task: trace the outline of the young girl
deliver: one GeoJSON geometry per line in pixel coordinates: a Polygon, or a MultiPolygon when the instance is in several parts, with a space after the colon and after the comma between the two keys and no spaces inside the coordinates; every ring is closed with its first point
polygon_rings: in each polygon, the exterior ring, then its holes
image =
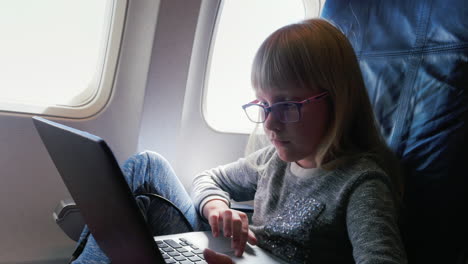
{"type": "MultiPolygon", "coordinates": [[[[135,156],[124,165],[124,171],[131,187],[137,194],[142,191],[157,193],[175,202],[195,230],[211,229],[214,236],[224,235],[232,238],[236,255],[242,256],[246,243],[256,244],[290,263],[407,263],[397,224],[398,206],[402,188],[398,172],[398,164],[380,136],[362,78],[357,59],[350,44],[344,35],[327,21],[320,19],[312,19],[284,27],[271,34],[259,48],[253,63],[252,82],[257,99],[243,106],[251,122],[263,123],[264,131],[271,144],[235,162],[206,171],[196,176],[193,185],[192,200],[188,196],[165,160],[157,154],[148,152],[135,156]],[[245,214],[229,208],[230,199],[238,201],[254,200],[254,212],[251,224],[245,214]]],[[[74,263],[86,263],[91,259],[106,259],[90,236],[84,251],[74,263]]],[[[207,250],[204,255],[209,263],[230,263],[230,258],[207,250]]],[[[165,226],[164,231],[177,233],[182,220],[172,219],[166,222],[179,222],[173,229],[165,226]]],[[[151,202],[141,207],[151,220],[151,202]]],[[[155,227],[155,234],[163,231],[155,227]]]]}

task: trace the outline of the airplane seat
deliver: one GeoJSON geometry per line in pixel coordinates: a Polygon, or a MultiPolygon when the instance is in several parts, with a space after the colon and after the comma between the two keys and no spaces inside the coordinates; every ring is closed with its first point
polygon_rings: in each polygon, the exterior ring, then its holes
{"type": "Polygon", "coordinates": [[[468,100],[466,91],[468,85],[468,5],[465,0],[416,0],[412,1],[402,0],[387,1],[383,0],[326,0],[321,16],[333,23],[345,33],[355,49],[372,104],[383,135],[389,145],[401,160],[405,173],[405,188],[401,218],[401,232],[410,263],[467,263],[468,227],[467,210],[468,146],[467,142],[468,100]]]}

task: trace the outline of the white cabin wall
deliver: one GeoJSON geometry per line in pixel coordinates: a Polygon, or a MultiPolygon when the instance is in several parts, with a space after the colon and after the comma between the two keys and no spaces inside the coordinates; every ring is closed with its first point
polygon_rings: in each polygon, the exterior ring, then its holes
{"type": "Polygon", "coordinates": [[[175,163],[176,155],[176,144],[180,126],[189,68],[195,32],[201,1],[197,0],[186,1],[182,0],[162,0],[160,7],[160,12],[153,45],[153,50],[145,97],[139,141],[139,151],[150,150],[162,154],[171,164],[175,163]]]}
{"type": "Polygon", "coordinates": [[[207,125],[202,115],[202,102],[206,67],[208,62],[209,50],[217,12],[220,4],[219,0],[194,1],[161,1],[159,20],[154,43],[152,59],[145,99],[144,110],[142,118],[142,128],[140,132],[139,151],[150,150],[162,154],[172,165],[175,171],[188,191],[193,178],[197,173],[209,168],[236,160],[243,155],[244,146],[247,141],[248,135],[222,133],[216,132],[207,125]]]}
{"type": "MultiPolygon", "coordinates": [[[[0,263],[32,263],[36,264],[49,263],[66,263],[75,246],[75,242],[68,238],[53,221],[52,212],[60,200],[70,197],[34,127],[30,115],[7,113],[0,113],[0,176],[2,180],[0,187],[0,216],[1,220],[0,231],[0,263]]],[[[159,1],[149,0],[128,1],[127,17],[116,77],[112,97],[105,109],[94,117],[82,120],[71,120],[50,118],[79,129],[89,131],[105,139],[113,150],[120,163],[136,151],[137,147],[143,101],[152,48],[154,32],[158,13],[159,1]]]]}
{"type": "MultiPolygon", "coordinates": [[[[194,176],[201,171],[232,162],[238,159],[244,155],[245,146],[248,140],[248,135],[244,134],[224,133],[216,131],[208,125],[203,116],[203,108],[202,103],[204,98],[205,80],[210,51],[210,45],[215,33],[213,33],[217,13],[220,6],[218,1],[203,1],[201,8],[199,21],[196,34],[189,73],[181,123],[181,127],[177,145],[177,160],[175,165],[175,169],[185,187],[189,190],[194,176]]],[[[223,98],[220,100],[229,100],[229,98],[223,98]]],[[[224,111],[224,109],[219,109],[219,111],[224,111]]],[[[233,45],[232,49],[237,48],[233,45]]]]}

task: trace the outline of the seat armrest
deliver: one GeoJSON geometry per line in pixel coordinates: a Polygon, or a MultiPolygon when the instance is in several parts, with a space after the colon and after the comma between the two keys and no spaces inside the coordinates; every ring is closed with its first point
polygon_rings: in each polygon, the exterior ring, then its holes
{"type": "Polygon", "coordinates": [[[66,199],[60,201],[56,207],[53,213],[53,219],[57,224],[65,233],[69,238],[77,242],[85,225],[85,223],[79,209],[72,199],[66,199]]]}
{"type": "MultiPolygon", "coordinates": [[[[79,209],[75,203],[72,199],[65,199],[61,200],[54,210],[53,215],[54,220],[57,224],[64,232],[69,238],[77,242],[85,225],[85,223],[79,209]]],[[[231,202],[231,208],[246,213],[251,220],[251,216],[254,210],[252,205],[248,203],[243,203],[231,202]]]]}

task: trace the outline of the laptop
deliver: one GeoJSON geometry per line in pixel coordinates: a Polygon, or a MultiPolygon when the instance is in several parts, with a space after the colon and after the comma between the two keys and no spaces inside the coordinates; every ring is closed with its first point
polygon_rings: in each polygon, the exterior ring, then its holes
{"type": "Polygon", "coordinates": [[[103,139],[89,133],[38,117],[33,117],[34,124],[49,154],[72,197],[76,203],[89,229],[100,247],[113,263],[195,263],[200,264],[205,263],[202,252],[205,248],[209,248],[232,257],[235,263],[286,263],[261,248],[247,244],[246,249],[242,257],[235,257],[231,245],[230,239],[221,237],[216,238],[212,237],[211,232],[194,232],[152,237],[148,227],[131,191],[127,184],[122,171],[111,150],[103,139]]]}

